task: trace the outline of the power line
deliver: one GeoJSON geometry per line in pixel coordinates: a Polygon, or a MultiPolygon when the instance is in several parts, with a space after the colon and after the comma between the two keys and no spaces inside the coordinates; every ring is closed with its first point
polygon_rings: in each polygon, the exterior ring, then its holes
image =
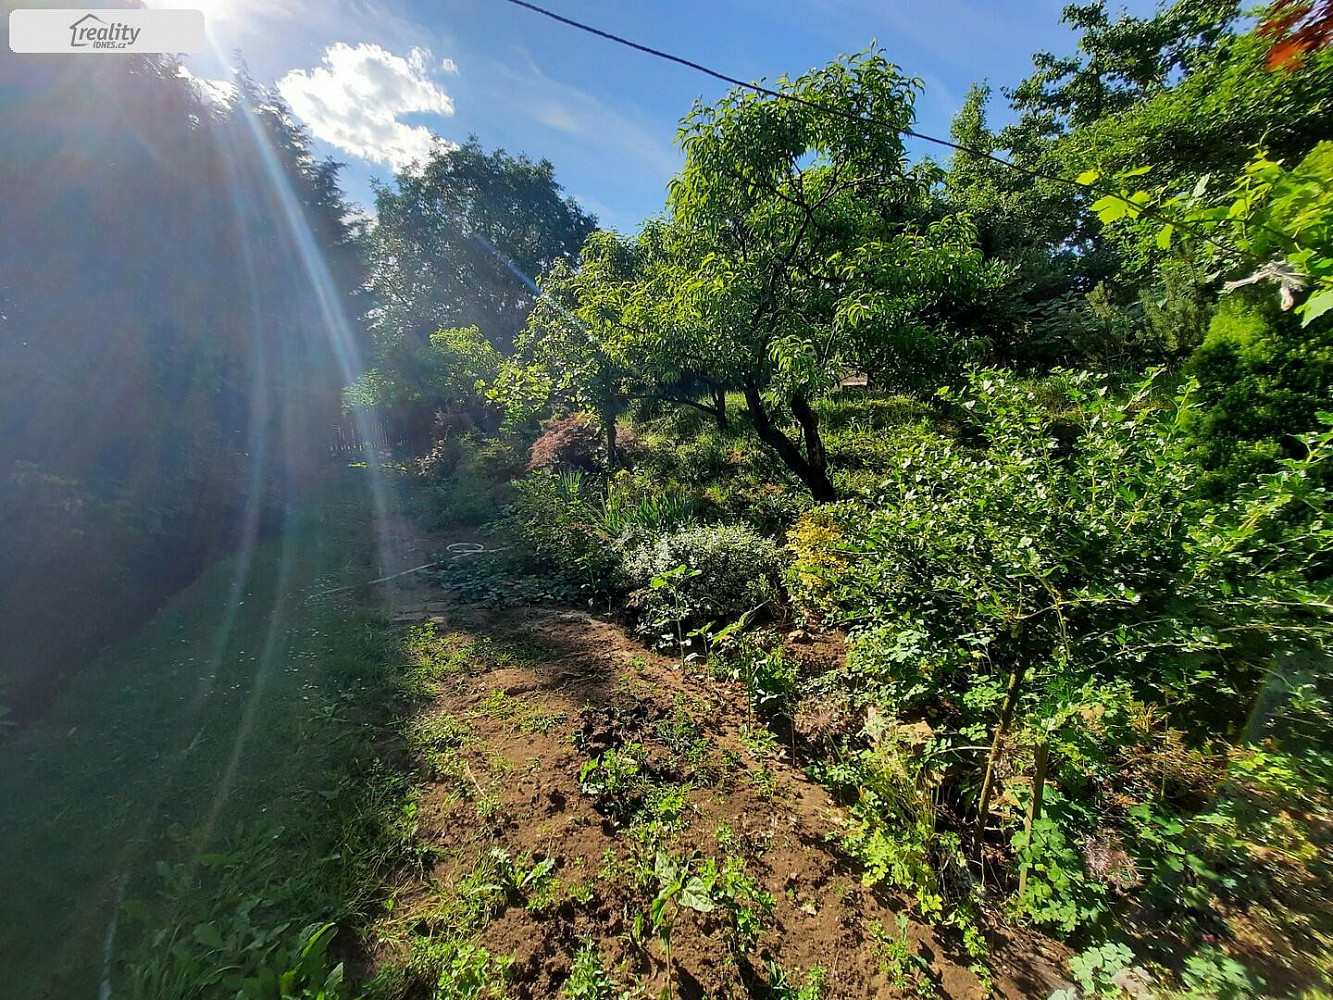
{"type": "Polygon", "coordinates": [[[1119,192],[1093,184],[1085,184],[1068,177],[1015,163],[987,151],[969,147],[881,119],[861,115],[808,100],[798,95],[781,91],[731,76],[689,59],[645,45],[585,23],[564,16],[526,0],[505,0],[510,3],[570,27],[650,56],[685,67],[725,83],[779,100],[788,101],[827,115],[862,124],[872,124],[899,134],[984,159],[1034,179],[1039,179],[1115,198],[1149,219],[1172,226],[1228,253],[1237,253],[1236,248],[1219,241],[1191,224],[1138,204],[1119,192]]]}

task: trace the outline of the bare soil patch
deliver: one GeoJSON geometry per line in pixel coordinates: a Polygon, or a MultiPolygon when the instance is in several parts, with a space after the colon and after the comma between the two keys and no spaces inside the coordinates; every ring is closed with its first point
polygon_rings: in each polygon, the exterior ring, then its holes
{"type": "MultiPolygon", "coordinates": [[[[443,667],[417,725],[447,735],[443,762],[425,772],[416,821],[428,862],[397,889],[392,911],[374,931],[377,962],[404,962],[409,939],[456,932],[459,920],[470,920],[475,942],[495,955],[511,956],[510,991],[520,1000],[559,996],[569,979],[573,956],[590,941],[621,988],[636,995],[659,997],[669,984],[678,998],[770,996],[775,964],[799,981],[815,965],[825,969],[828,997],[936,996],[972,1000],[988,994],[953,935],[910,918],[904,901],[863,885],[857,868],[837,844],[846,813],[792,762],[790,752],[756,719],[739,687],[682,671],[680,662],[647,649],[616,622],[576,608],[545,605],[497,608],[446,598],[424,577],[415,574],[386,584],[396,620],[429,631],[443,667]],[[659,889],[651,868],[658,853],[690,865],[733,865],[773,900],[751,948],[737,948],[734,923],[726,913],[676,908],[669,965],[647,917],[659,889]],[[580,769],[608,752],[634,758],[638,775],[618,794],[591,794],[580,769]],[[492,871],[499,855],[518,873],[542,871],[541,878],[487,897],[480,912],[467,900],[480,871],[492,871]],[[904,928],[910,957],[895,959],[891,944],[904,928]]],[[[995,936],[992,991],[1002,997],[1046,996],[1060,984],[1060,946],[1022,933],[995,936]]],[[[808,653],[812,670],[827,669],[842,652],[837,636],[789,635],[793,654],[808,653]]]]}

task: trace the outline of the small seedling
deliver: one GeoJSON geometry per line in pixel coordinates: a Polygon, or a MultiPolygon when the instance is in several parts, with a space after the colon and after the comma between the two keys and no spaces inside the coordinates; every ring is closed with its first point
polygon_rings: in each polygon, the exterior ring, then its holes
{"type": "Polygon", "coordinates": [[[583,792],[597,800],[599,806],[617,819],[623,819],[631,813],[643,794],[644,780],[642,773],[643,746],[639,744],[629,744],[619,750],[608,749],[582,766],[579,773],[579,783],[583,792]]]}
{"type": "Polygon", "coordinates": [[[768,975],[768,997],[772,1000],[824,1000],[827,994],[827,973],[824,967],[816,965],[811,967],[806,974],[804,983],[798,988],[791,973],[777,963],[771,960],[766,963],[768,975]]]}
{"type": "Polygon", "coordinates": [[[674,1000],[673,984],[674,980],[671,952],[671,943],[675,922],[682,907],[701,913],[713,912],[714,906],[703,880],[692,872],[690,864],[679,862],[664,853],[658,853],[653,871],[661,888],[651,904],[649,913],[652,927],[663,950],[667,979],[664,994],[668,1000],[674,1000]]]}
{"type": "Polygon", "coordinates": [[[890,932],[879,920],[870,920],[868,925],[882,972],[898,990],[912,989],[919,998],[933,998],[936,994],[934,984],[929,976],[930,968],[925,959],[915,953],[908,934],[909,921],[905,914],[897,914],[896,919],[897,933],[890,932]]]}
{"type": "Polygon", "coordinates": [[[497,847],[491,850],[490,857],[495,866],[499,883],[504,889],[511,902],[520,902],[526,897],[536,898],[547,894],[553,880],[552,876],[556,866],[556,859],[550,857],[533,864],[529,853],[525,853],[515,860],[506,849],[497,847]]]}
{"type": "Polygon", "coordinates": [[[607,974],[596,946],[592,940],[584,938],[580,950],[576,953],[572,963],[570,976],[562,991],[563,996],[568,1000],[609,1000],[618,992],[618,984],[607,974]]]}
{"type": "Polygon", "coordinates": [[[694,641],[684,633],[684,623],[691,615],[692,609],[684,589],[685,582],[701,575],[702,571],[679,565],[653,577],[650,582],[650,589],[665,595],[668,603],[664,616],[650,623],[657,629],[671,627],[673,632],[659,633],[660,644],[674,643],[678,651],[682,672],[687,661],[697,658],[697,653],[686,654],[687,645],[694,641]]]}

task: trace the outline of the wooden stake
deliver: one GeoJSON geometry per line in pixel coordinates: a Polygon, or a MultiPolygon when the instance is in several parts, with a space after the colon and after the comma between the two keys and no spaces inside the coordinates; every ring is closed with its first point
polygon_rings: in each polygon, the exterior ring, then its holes
{"type": "MultiPolygon", "coordinates": [[[[1030,848],[1035,824],[1041,817],[1043,792],[1046,777],[1048,754],[1048,742],[1044,733],[1035,750],[1033,779],[1031,795],[1025,821],[1025,830],[1026,842],[1030,848]]],[[[1019,891],[1020,897],[1024,894],[1028,878],[1029,866],[1025,863],[1020,870],[1019,891]]]]}
{"type": "Polygon", "coordinates": [[[974,841],[974,851],[980,857],[995,781],[995,777],[1003,740],[1011,723],[1018,699],[1022,681],[1026,671],[1026,665],[1019,664],[1011,672],[999,722],[996,729],[979,799],[974,841]]]}

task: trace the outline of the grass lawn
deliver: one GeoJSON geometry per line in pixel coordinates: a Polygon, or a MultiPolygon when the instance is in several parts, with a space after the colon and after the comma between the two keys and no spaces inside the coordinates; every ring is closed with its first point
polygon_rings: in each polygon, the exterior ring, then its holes
{"type": "MultiPolygon", "coordinates": [[[[232,918],[217,928],[229,951],[247,951],[260,960],[277,945],[263,937],[296,910],[337,919],[363,903],[363,858],[328,858],[330,835],[350,836],[348,825],[379,825],[383,802],[367,803],[393,783],[352,783],[349,768],[374,767],[375,726],[360,708],[381,699],[393,674],[393,643],[379,617],[358,608],[348,593],[311,597],[319,591],[375,577],[371,505],[366,469],[338,470],[290,509],[282,535],[210,568],[133,636],[79,671],[44,718],[0,745],[0,895],[0,976],[6,995],[30,998],[97,997],[109,957],[119,996],[125,956],[153,956],[134,992],[149,996],[171,992],[167,979],[183,974],[174,952],[197,952],[216,935],[206,926],[222,911],[232,918]],[[254,845],[277,845],[257,858],[254,845]]],[[[379,834],[366,828],[363,846],[373,851],[379,834]]]]}

